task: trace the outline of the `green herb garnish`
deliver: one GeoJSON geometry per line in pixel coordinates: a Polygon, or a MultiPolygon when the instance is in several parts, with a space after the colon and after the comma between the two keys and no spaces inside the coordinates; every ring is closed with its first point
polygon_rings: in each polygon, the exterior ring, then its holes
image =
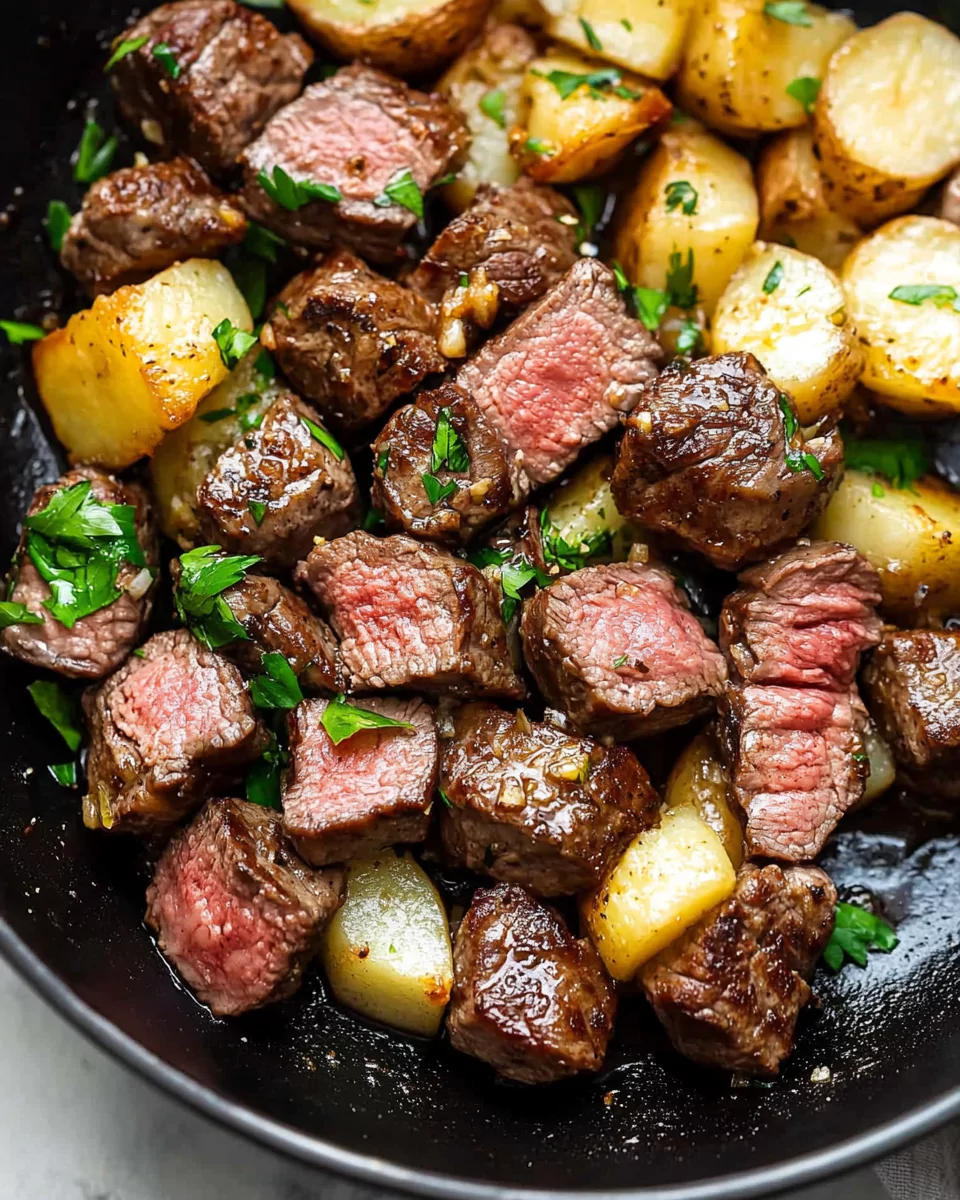
{"type": "Polygon", "coordinates": [[[785,393],[780,393],[778,397],[778,402],[782,415],[785,431],[785,435],[787,442],[792,441],[798,429],[798,422],[795,414],[785,393]]]}
{"type": "Polygon", "coordinates": [[[960,306],[956,289],[950,285],[932,284],[916,284],[914,285],[900,285],[891,291],[888,298],[904,303],[917,306],[929,301],[938,307],[952,306],[956,311],[960,311],[960,306]]]}
{"type": "Polygon", "coordinates": [[[899,942],[893,927],[883,920],[858,906],[840,901],[836,904],[834,929],[823,953],[823,960],[832,971],[839,971],[847,958],[862,967],[866,965],[869,950],[875,950],[887,953],[895,949],[899,942]]]}
{"type": "Polygon", "coordinates": [[[118,140],[116,136],[107,137],[104,131],[97,121],[88,118],[78,147],[74,169],[74,177],[76,181],[87,184],[91,184],[109,172],[118,146],[118,140]]]}
{"type": "Polygon", "coordinates": [[[288,211],[296,211],[313,201],[320,200],[330,204],[338,204],[342,199],[342,193],[335,185],[307,180],[295,181],[281,166],[274,166],[272,174],[265,169],[258,172],[257,182],[273,201],[288,211]]]}
{"type": "Polygon", "coordinates": [[[213,650],[237,640],[249,640],[246,631],[233,614],[222,593],[241,581],[248,570],[260,561],[259,556],[232,556],[221,553],[219,546],[204,546],[186,552],[180,556],[180,577],[173,592],[179,618],[204,645],[213,650]]]}
{"type": "Polygon", "coordinates": [[[387,728],[415,730],[412,724],[395,720],[374,712],[346,703],[344,694],[339,692],[326,706],[319,721],[335,745],[339,745],[343,741],[364,730],[387,728]]]}
{"type": "Polygon", "coordinates": [[[785,457],[785,464],[792,474],[808,470],[812,473],[817,481],[823,480],[825,476],[821,463],[812,452],[806,452],[789,451],[785,457]]]}
{"type": "Polygon", "coordinates": [[[627,662],[628,656],[627,654],[623,654],[617,658],[613,662],[613,667],[618,670],[621,667],[627,662]]]}
{"type": "Polygon", "coordinates": [[[280,810],[282,808],[281,797],[281,780],[282,770],[288,761],[289,756],[285,741],[285,729],[283,723],[279,723],[276,729],[270,730],[270,741],[260,758],[248,771],[245,780],[245,792],[247,800],[262,807],[280,810]]]}
{"type": "Polygon", "coordinates": [[[689,310],[696,306],[698,298],[698,289],[693,281],[694,269],[694,250],[689,247],[685,263],[680,251],[674,251],[670,254],[666,282],[666,290],[669,296],[669,302],[677,307],[689,310]]]}
{"type": "Polygon", "coordinates": [[[607,200],[607,191],[605,186],[598,184],[583,184],[572,187],[574,198],[580,213],[580,218],[575,235],[578,244],[588,239],[604,213],[607,200]]]}
{"type": "Polygon", "coordinates": [[[430,473],[423,473],[421,478],[429,503],[434,507],[443,500],[453,495],[457,490],[457,483],[452,480],[444,484],[434,475],[430,473]]]}
{"type": "Polygon", "coordinates": [[[57,253],[61,251],[64,238],[72,220],[72,215],[69,208],[62,200],[51,200],[48,205],[47,214],[44,222],[50,247],[57,253]]]}
{"type": "Polygon", "coordinates": [[[764,4],[763,11],[769,17],[794,26],[812,27],[813,21],[808,11],[805,0],[773,0],[764,4]]]}
{"type": "Polygon", "coordinates": [[[548,511],[544,507],[540,514],[541,545],[545,560],[549,563],[553,563],[568,571],[575,571],[581,569],[589,558],[610,546],[610,531],[603,530],[587,535],[578,545],[573,545],[565,540],[550,519],[548,511]]]}
{"type": "Polygon", "coordinates": [[[681,324],[681,328],[676,340],[676,351],[679,356],[691,356],[701,344],[702,332],[697,322],[690,319],[684,319],[681,324]]]}
{"type": "Polygon", "coordinates": [[[381,477],[385,479],[388,471],[391,448],[388,444],[378,455],[377,458],[377,468],[381,477]]]}
{"type": "Polygon", "coordinates": [[[665,190],[666,207],[668,212],[672,212],[679,207],[684,215],[693,215],[697,212],[698,193],[687,180],[678,180],[667,184],[665,190]]]}
{"type": "Polygon", "coordinates": [[[75,787],[77,784],[77,765],[75,761],[56,764],[49,764],[47,769],[53,778],[63,787],[75,787]]]}
{"type": "Polygon", "coordinates": [[[250,683],[250,694],[254,704],[259,708],[266,709],[289,710],[295,708],[304,698],[295,673],[284,655],[277,652],[263,654],[261,662],[264,673],[253,678],[250,683]]]}
{"type": "Polygon", "coordinates": [[[603,46],[592,25],[584,17],[579,17],[578,20],[583,32],[589,47],[596,52],[602,52],[603,46]]]}
{"type": "Polygon", "coordinates": [[[452,424],[452,416],[450,407],[441,407],[438,412],[431,454],[431,472],[435,474],[445,467],[452,472],[462,473],[470,470],[470,459],[466,444],[452,424]]]}
{"type": "Polygon", "coordinates": [[[795,79],[784,89],[788,95],[799,103],[807,114],[812,113],[822,85],[821,80],[815,77],[803,76],[795,79]]]}
{"type": "Polygon", "coordinates": [[[181,67],[169,45],[163,41],[153,47],[152,54],[159,62],[167,75],[173,80],[177,80],[181,73],[181,67]]]}
{"type": "Polygon", "coordinates": [[[47,719],[59,733],[71,751],[75,752],[79,749],[82,738],[78,706],[74,697],[65,691],[58,683],[49,681],[37,681],[29,685],[27,689],[41,715],[47,719]]]}
{"type": "Polygon", "coordinates": [[[633,100],[641,98],[642,93],[626,87],[622,84],[622,74],[615,68],[606,68],[587,73],[573,72],[557,69],[547,72],[534,71],[533,74],[548,81],[556,89],[562,100],[566,100],[581,87],[586,87],[591,98],[596,99],[604,99],[607,94],[614,94],[624,99],[633,100]]]}
{"type": "Polygon", "coordinates": [[[128,39],[121,42],[108,60],[104,67],[104,73],[109,72],[117,63],[130,54],[135,52],[143,47],[149,40],[147,36],[142,36],[132,39],[128,39]]]}
{"type": "Polygon", "coordinates": [[[929,472],[929,461],[926,446],[922,440],[914,438],[888,439],[861,439],[849,434],[844,434],[845,463],[847,467],[882,477],[896,490],[913,490],[913,484],[929,472]]]}
{"type": "Polygon", "coordinates": [[[402,168],[385,186],[382,194],[374,200],[374,204],[380,207],[386,207],[392,204],[397,204],[411,211],[418,219],[422,219],[424,215],[423,195],[409,168],[402,168]]]}
{"type": "Polygon", "coordinates": [[[232,370],[257,342],[258,338],[253,334],[234,326],[230,318],[225,318],[212,331],[212,336],[218,347],[221,359],[225,367],[232,370]]]}
{"type": "Polygon", "coordinates": [[[345,453],[338,441],[323,427],[308,418],[301,416],[301,422],[308,430],[312,437],[328,449],[340,462],[344,459],[345,453]]]}
{"type": "Polygon", "coordinates": [[[506,94],[502,88],[497,88],[486,92],[479,100],[479,109],[502,129],[506,129],[506,117],[505,112],[506,94]]]}
{"type": "Polygon", "coordinates": [[[504,623],[509,624],[516,612],[521,596],[522,589],[535,580],[538,587],[548,586],[551,581],[550,577],[529,561],[526,557],[522,555],[501,566],[500,576],[503,595],[501,610],[504,623]]]}
{"type": "Polygon", "coordinates": [[[0,320],[0,328],[6,335],[11,345],[21,345],[27,342],[43,339],[47,333],[40,327],[34,324],[5,320],[0,320]]]}
{"type": "Polygon", "coordinates": [[[262,523],[267,511],[267,504],[259,501],[252,500],[248,502],[248,510],[253,517],[255,524],[259,527],[262,523]]]}
{"type": "Polygon", "coordinates": [[[525,152],[536,154],[545,157],[551,157],[555,155],[556,151],[549,141],[542,139],[528,137],[524,144],[524,148],[525,152]]]}
{"type": "Polygon", "coordinates": [[[765,278],[762,285],[762,291],[768,295],[776,291],[782,281],[784,272],[782,263],[778,259],[770,269],[765,278]]]}
{"type": "Polygon", "coordinates": [[[43,624],[43,618],[32,612],[23,604],[18,602],[4,601],[0,603],[0,630],[19,624],[43,624]]]}
{"type": "Polygon", "coordinates": [[[449,797],[442,787],[438,787],[438,795],[447,808],[455,808],[449,797]]]}

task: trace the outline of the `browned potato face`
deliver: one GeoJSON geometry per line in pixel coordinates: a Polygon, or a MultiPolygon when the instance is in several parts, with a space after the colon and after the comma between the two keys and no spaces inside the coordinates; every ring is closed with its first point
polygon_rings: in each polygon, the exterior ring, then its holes
{"type": "Polygon", "coordinates": [[[341,59],[355,59],[401,76],[407,76],[437,69],[452,60],[480,30],[492,4],[492,0],[374,0],[289,0],[289,5],[308,32],[341,59]]]}

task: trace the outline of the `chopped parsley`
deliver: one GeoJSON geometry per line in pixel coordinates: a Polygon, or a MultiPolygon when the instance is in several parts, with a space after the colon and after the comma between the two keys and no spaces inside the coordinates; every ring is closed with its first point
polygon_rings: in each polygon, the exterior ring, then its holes
{"type": "Polygon", "coordinates": [[[400,205],[413,213],[419,221],[424,215],[423,195],[409,168],[402,168],[385,186],[382,194],[374,200],[374,204],[380,207],[386,207],[392,204],[400,205]]]}
{"type": "Polygon", "coordinates": [[[240,3],[255,9],[278,10],[285,8],[285,0],[240,0],[240,3]]]}
{"type": "Polygon", "coordinates": [[[308,430],[313,438],[324,446],[340,461],[344,459],[345,453],[338,441],[323,427],[306,417],[301,417],[301,422],[308,430]]]}
{"type": "Polygon", "coordinates": [[[956,289],[950,285],[934,284],[917,284],[896,286],[889,294],[888,298],[904,303],[917,306],[929,301],[937,307],[952,306],[956,311],[960,311],[960,305],[956,289]]]}
{"type": "Polygon", "coordinates": [[[177,80],[181,73],[181,67],[169,45],[163,41],[153,47],[152,53],[161,65],[167,75],[173,80],[177,80]]]}
{"type": "Polygon", "coordinates": [[[623,86],[621,72],[615,68],[606,68],[587,73],[573,72],[557,69],[547,72],[533,71],[532,74],[545,79],[556,89],[562,100],[566,100],[582,87],[586,87],[591,99],[604,99],[607,94],[613,94],[628,100],[635,100],[642,97],[642,93],[623,86]]]}
{"type": "Polygon", "coordinates": [[[233,556],[220,553],[220,546],[202,546],[184,553],[180,558],[180,577],[173,592],[179,618],[204,645],[213,651],[235,640],[249,640],[246,631],[233,614],[222,593],[242,580],[248,570],[260,561],[259,556],[233,556]]]}
{"type": "Polygon", "coordinates": [[[839,971],[847,958],[862,967],[866,965],[869,950],[874,950],[887,953],[895,949],[899,942],[893,927],[880,918],[858,906],[840,901],[836,904],[834,929],[822,955],[824,962],[832,971],[839,971]]]}
{"type": "Polygon", "coordinates": [[[785,455],[785,463],[790,473],[799,473],[808,469],[814,476],[817,481],[823,480],[825,476],[821,463],[814,454],[808,451],[801,452],[791,451],[785,455]]]}
{"type": "Polygon", "coordinates": [[[575,571],[581,569],[589,558],[607,548],[610,541],[610,531],[602,530],[588,535],[576,545],[572,545],[562,537],[559,530],[552,522],[545,507],[540,514],[541,545],[545,560],[558,566],[567,571],[575,571]]]}
{"type": "Polygon", "coordinates": [[[516,612],[523,588],[535,581],[538,587],[548,586],[551,581],[550,577],[533,564],[523,555],[501,565],[500,575],[503,598],[501,609],[504,623],[509,624],[516,612]]]}
{"type": "Polygon", "coordinates": [[[212,336],[218,347],[221,359],[225,367],[232,370],[239,362],[258,341],[258,336],[234,326],[230,318],[225,318],[212,331],[212,336]]]}
{"type": "Polygon", "coordinates": [[[633,26],[629,19],[625,18],[621,18],[619,23],[629,32],[633,32],[633,26]]]}
{"type": "Polygon", "coordinates": [[[803,76],[795,79],[784,89],[788,95],[799,103],[807,114],[812,113],[822,85],[821,80],[815,77],[803,76]]]}
{"type": "Polygon", "coordinates": [[[435,474],[445,467],[450,471],[460,473],[467,472],[470,467],[470,457],[464,440],[454,427],[451,418],[451,408],[442,406],[438,412],[431,454],[431,472],[435,474]]]}
{"type": "Polygon", "coordinates": [[[469,285],[469,274],[465,272],[460,272],[458,279],[458,286],[462,288],[467,288],[469,285]]]}
{"type": "Polygon", "coordinates": [[[336,746],[363,730],[387,728],[414,730],[414,726],[347,703],[343,693],[338,693],[326,706],[319,721],[336,746]]]}
{"type": "Polygon", "coordinates": [[[628,656],[627,654],[623,654],[617,658],[613,662],[613,667],[618,670],[621,667],[627,662],[628,656]]]}
{"type": "Polygon", "coordinates": [[[243,296],[253,319],[258,320],[262,315],[266,304],[267,288],[266,263],[260,259],[246,253],[241,249],[231,248],[226,257],[227,264],[235,283],[243,296]]]}
{"type": "Polygon", "coordinates": [[[929,461],[925,442],[916,438],[886,439],[861,439],[849,434],[844,434],[845,463],[848,467],[882,477],[896,490],[913,490],[913,484],[929,472],[929,461]]]}
{"type": "Polygon", "coordinates": [[[82,738],[78,706],[74,697],[65,691],[60,684],[50,681],[36,681],[28,686],[27,690],[41,715],[49,721],[61,736],[71,751],[75,752],[79,749],[82,738]]]}
{"type": "Polygon", "coordinates": [[[668,212],[672,212],[679,207],[684,215],[690,216],[696,214],[698,201],[698,193],[688,181],[680,180],[668,183],[665,188],[666,207],[668,212]]]}
{"type": "Polygon", "coordinates": [[[375,507],[371,507],[365,515],[361,525],[361,529],[367,532],[371,532],[379,528],[385,524],[383,513],[375,507]]]}
{"type": "Polygon", "coordinates": [[[34,324],[5,320],[0,320],[0,328],[6,335],[11,345],[21,345],[27,342],[41,339],[47,335],[42,328],[34,324]]]}
{"type": "Polygon", "coordinates": [[[270,741],[260,758],[248,771],[245,780],[245,792],[247,800],[264,808],[281,809],[281,773],[289,758],[286,742],[285,726],[278,722],[277,729],[270,729],[270,741]]]}
{"type": "Polygon", "coordinates": [[[147,36],[141,36],[136,38],[122,41],[113,52],[104,67],[104,72],[107,73],[119,62],[124,58],[142,48],[149,40],[147,36]]]}
{"type": "Polygon", "coordinates": [[[253,517],[255,524],[259,527],[262,523],[267,511],[267,504],[259,501],[252,500],[248,502],[248,510],[253,517]]]}
{"type": "Polygon", "coordinates": [[[693,281],[694,271],[694,253],[692,247],[688,249],[685,263],[679,249],[670,253],[666,282],[666,290],[669,296],[669,303],[677,307],[688,310],[696,306],[698,298],[698,288],[693,281]]]}
{"type": "Polygon", "coordinates": [[[77,182],[91,184],[109,172],[118,146],[118,140],[116,136],[107,137],[103,129],[95,119],[88,118],[77,150],[74,168],[74,177],[77,182]]]}
{"type": "Polygon", "coordinates": [[[307,180],[295,181],[281,166],[274,166],[272,173],[262,169],[257,176],[258,184],[276,204],[289,211],[296,211],[313,201],[321,200],[331,204],[338,204],[342,199],[342,194],[335,185],[307,180]]]}
{"type": "Polygon", "coordinates": [[[444,484],[434,475],[430,473],[422,473],[421,478],[430,505],[434,507],[439,503],[453,495],[457,490],[457,483],[452,480],[444,484]]]}
{"type": "Polygon", "coordinates": [[[765,278],[762,285],[762,291],[768,295],[776,291],[782,281],[784,272],[783,266],[781,261],[777,260],[770,269],[765,278]]]}
{"type": "Polygon", "coordinates": [[[479,100],[479,109],[502,129],[506,129],[506,117],[505,113],[506,93],[501,87],[486,92],[479,100]]]}
{"type": "Polygon", "coordinates": [[[47,768],[52,777],[63,787],[77,787],[77,765],[75,761],[56,764],[49,764],[47,768]]]}
{"type": "Polygon", "coordinates": [[[382,478],[386,478],[388,472],[391,449],[389,445],[380,451],[377,457],[377,469],[382,478]]]}
{"type": "Polygon", "coordinates": [[[442,787],[438,787],[438,795],[445,806],[451,809],[455,807],[449,797],[442,787]]]}
{"type": "Polygon", "coordinates": [[[232,416],[237,416],[241,431],[246,433],[259,428],[263,420],[263,413],[252,410],[262,402],[263,397],[256,393],[245,393],[237,397],[235,408],[222,408],[199,414],[199,419],[207,423],[214,423],[232,416]]]}
{"type": "Polygon", "coordinates": [[[2,601],[0,605],[0,630],[19,624],[43,624],[43,618],[29,610],[24,604],[18,602],[2,601]]]}
{"type": "Polygon", "coordinates": [[[699,347],[702,340],[702,330],[695,320],[684,319],[681,324],[680,331],[676,340],[676,351],[679,356],[691,356],[699,347]]]}
{"type": "Polygon", "coordinates": [[[62,248],[63,241],[72,219],[72,215],[68,206],[62,201],[54,199],[49,202],[46,217],[44,221],[50,246],[58,254],[62,248]]]}
{"type": "Polygon", "coordinates": [[[261,709],[289,710],[295,708],[304,698],[295,673],[284,655],[277,652],[263,653],[261,661],[264,673],[253,678],[250,683],[250,694],[254,704],[261,709]]]}
{"type": "Polygon", "coordinates": [[[769,17],[791,25],[805,27],[812,27],[813,21],[808,11],[805,0],[769,0],[763,7],[763,13],[769,17]]]}
{"type": "Polygon", "coordinates": [[[255,221],[249,221],[243,244],[244,249],[270,263],[277,263],[277,250],[286,247],[287,243],[285,239],[255,221]]]}
{"type": "Polygon", "coordinates": [[[607,201],[607,191],[605,186],[598,184],[582,184],[572,187],[573,196],[580,213],[580,220],[577,226],[575,236],[578,245],[588,239],[604,214],[607,201]]]}
{"type": "Polygon", "coordinates": [[[543,139],[528,137],[524,144],[524,151],[530,153],[536,154],[543,157],[551,157],[555,155],[556,151],[552,144],[548,141],[543,139]]]}
{"type": "Polygon", "coordinates": [[[602,52],[603,46],[594,29],[590,22],[581,16],[578,20],[590,49],[596,52],[602,52]]]}
{"type": "Polygon", "coordinates": [[[785,393],[780,393],[778,397],[778,402],[781,412],[785,430],[785,437],[788,442],[792,441],[798,429],[798,422],[795,414],[785,393]]]}

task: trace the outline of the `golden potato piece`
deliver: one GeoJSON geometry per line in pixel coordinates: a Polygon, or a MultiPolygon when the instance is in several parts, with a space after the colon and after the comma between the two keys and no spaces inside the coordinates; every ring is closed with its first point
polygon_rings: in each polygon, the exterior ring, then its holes
{"type": "Polygon", "coordinates": [[[250,312],[229,271],[219,262],[194,258],[163,271],[142,284],[122,287],[108,296],[99,296],[90,308],[73,315],[67,325],[34,345],[33,362],[38,390],[58,437],[74,461],[89,462],[119,469],[152,452],[166,432],[189,420],[200,400],[228,374],[211,332],[225,319],[246,332],[253,328],[250,312]]]}
{"type": "Polygon", "coordinates": [[[412,1034],[431,1036],[438,1031],[453,985],[453,965],[448,920],[442,901],[428,876],[412,858],[387,851],[375,857],[355,860],[348,865],[346,899],[325,930],[321,957],[332,991],[340,1003],[372,1019],[412,1034]]]}
{"type": "Polygon", "coordinates": [[[731,279],[715,311],[712,329],[712,352],[748,351],[757,357],[777,386],[791,394],[801,424],[809,424],[840,406],[855,387],[863,367],[863,354],[852,322],[847,315],[844,292],[836,275],[817,259],[784,246],[756,242],[731,279]]]}
{"type": "Polygon", "coordinates": [[[694,0],[541,0],[547,12],[546,29],[549,34],[585,53],[597,55],[624,68],[658,80],[665,80],[675,73],[691,14],[695,7],[694,0]]]}
{"type": "Polygon", "coordinates": [[[883,479],[848,467],[842,482],[811,531],[814,537],[849,543],[864,555],[880,573],[884,614],[907,628],[960,610],[960,495],[931,476],[914,482],[909,489],[896,489],[883,479]]]}
{"type": "Polygon", "coordinates": [[[695,10],[677,79],[677,97],[682,107],[722,133],[744,135],[805,125],[807,114],[803,104],[786,90],[798,79],[822,79],[831,53],[857,31],[849,16],[809,3],[804,7],[809,25],[792,24],[770,15],[763,0],[704,0],[695,10]]]}
{"type": "Polygon", "coordinates": [[[694,276],[703,308],[709,316],[756,235],[759,216],[752,171],[745,158],[691,121],[666,130],[657,149],[646,160],[632,189],[622,198],[615,239],[614,257],[619,260],[632,283],[663,289],[672,254],[684,261],[691,250],[694,257],[694,276]],[[682,202],[670,208],[671,184],[687,184],[697,198],[691,214],[686,213],[682,202]]]}
{"type": "Polygon", "coordinates": [[[905,11],[858,33],[842,45],[831,57],[815,109],[814,134],[829,203],[866,226],[911,209],[930,185],[947,174],[960,159],[960,40],[942,25],[905,11]]]}
{"type": "Polygon", "coordinates": [[[643,964],[729,895],[736,883],[735,870],[719,837],[690,804],[663,811],[660,825],[637,836],[599,889],[584,899],[581,912],[585,927],[613,979],[629,980],[643,964]]]}
{"type": "Polygon", "coordinates": [[[603,173],[611,167],[631,141],[670,112],[671,104],[658,88],[631,75],[614,75],[615,81],[597,88],[584,84],[575,87],[577,78],[614,70],[577,57],[565,55],[536,59],[528,65],[523,81],[517,124],[510,131],[510,150],[524,171],[540,182],[558,183],[575,181],[603,173]]]}
{"type": "Polygon", "coordinates": [[[936,416],[960,410],[960,314],[954,306],[954,297],[960,297],[960,227],[934,217],[910,216],[891,221],[860,242],[845,262],[841,275],[850,316],[867,353],[862,383],[874,391],[881,402],[914,416],[936,416]],[[893,299],[893,292],[906,298],[893,299]],[[920,300],[927,290],[931,297],[920,300]]]}
{"type": "Polygon", "coordinates": [[[481,29],[492,4],[492,0],[374,0],[289,0],[289,6],[308,32],[340,59],[360,61],[401,76],[418,74],[438,69],[455,57],[481,29]]]}
{"type": "Polygon", "coordinates": [[[443,200],[456,212],[462,212],[472,201],[479,183],[486,182],[509,186],[520,176],[520,169],[509,150],[508,131],[517,118],[525,68],[539,54],[533,36],[517,25],[499,24],[492,26],[456,60],[439,82],[438,90],[452,101],[465,117],[472,138],[467,158],[456,179],[442,189],[443,200]]]}
{"type": "Polygon", "coordinates": [[[739,868],[743,860],[743,829],[730,800],[730,778],[728,770],[721,760],[715,730],[709,726],[693,739],[679,757],[668,779],[664,794],[664,805],[668,810],[690,805],[718,836],[734,868],[739,868]]]}

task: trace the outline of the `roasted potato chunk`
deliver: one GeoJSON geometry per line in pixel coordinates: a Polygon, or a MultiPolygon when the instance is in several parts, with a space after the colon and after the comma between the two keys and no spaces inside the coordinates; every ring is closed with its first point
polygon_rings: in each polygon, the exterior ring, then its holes
{"type": "Polygon", "coordinates": [[[439,1029],[453,984],[452,950],[447,915],[436,889],[421,867],[409,856],[399,857],[390,850],[374,857],[356,860],[348,865],[346,899],[325,930],[322,952],[323,965],[334,995],[340,1003],[372,1019],[412,1034],[431,1037],[439,1029]]]}
{"type": "Polygon", "coordinates": [[[803,104],[786,90],[798,79],[821,79],[833,51],[857,31],[849,17],[808,2],[804,8],[810,24],[789,23],[772,16],[763,0],[706,0],[695,9],[677,79],[678,101],[685,109],[722,133],[742,135],[802,126],[808,118],[803,104]]]}
{"type": "Polygon", "coordinates": [[[896,489],[882,479],[849,467],[840,485],[811,531],[815,537],[849,543],[864,555],[880,573],[884,614],[907,628],[960,610],[960,495],[931,476],[917,481],[907,489],[896,489]]]}
{"type": "Polygon", "coordinates": [[[540,182],[559,183],[580,180],[609,170],[632,140],[671,111],[670,103],[659,89],[631,75],[615,75],[616,81],[595,88],[584,83],[576,87],[576,78],[589,76],[598,70],[597,64],[571,55],[536,59],[527,66],[523,81],[517,123],[510,131],[510,150],[524,171],[540,182]]]}
{"type": "Polygon", "coordinates": [[[308,32],[339,58],[350,61],[356,59],[402,77],[435,70],[449,62],[480,30],[492,4],[492,0],[375,0],[289,0],[289,6],[308,32]]]}
{"type": "Polygon", "coordinates": [[[685,262],[689,253],[693,254],[694,278],[704,310],[709,316],[756,235],[759,216],[752,172],[745,158],[691,121],[665,131],[658,147],[647,159],[633,188],[624,196],[615,239],[614,257],[620,261],[632,283],[662,290],[672,261],[685,262]],[[686,184],[689,189],[681,203],[672,204],[671,184],[686,184]]]}
{"type": "Polygon", "coordinates": [[[541,0],[547,12],[546,29],[550,35],[586,53],[595,54],[622,67],[659,80],[665,80],[675,73],[695,0],[554,0],[541,0]]]}
{"type": "Polygon", "coordinates": [[[846,260],[841,274],[849,312],[865,350],[863,385],[873,390],[881,402],[915,416],[946,415],[960,410],[960,314],[952,303],[960,294],[960,227],[934,217],[910,216],[891,221],[863,240],[846,260]]]}
{"type": "Polygon", "coordinates": [[[488,182],[509,186],[520,176],[520,169],[509,150],[508,130],[516,121],[525,68],[538,55],[536,41],[518,25],[501,24],[492,26],[457,59],[440,81],[437,89],[449,98],[464,115],[472,138],[467,158],[456,179],[442,189],[443,200],[456,212],[464,211],[472,201],[479,183],[488,182]]]}
{"type": "Polygon", "coordinates": [[[838,277],[816,258],[786,247],[757,241],[732,278],[715,311],[712,329],[712,352],[748,351],[757,357],[777,386],[791,394],[801,424],[809,424],[840,406],[854,388],[862,371],[864,357],[853,324],[846,313],[846,300],[838,277]]]}
{"type": "Polygon", "coordinates": [[[720,756],[715,730],[711,727],[701,732],[686,748],[676,762],[666,784],[664,795],[664,808],[675,809],[687,805],[692,806],[700,817],[719,837],[734,868],[739,868],[743,860],[743,828],[730,800],[730,775],[720,756]]]}
{"type": "Polygon", "coordinates": [[[912,208],[930,185],[946,175],[960,159],[960,39],[942,25],[905,11],[854,35],[832,55],[815,108],[814,133],[828,200],[832,206],[868,226],[912,208]]]}
{"type": "Polygon", "coordinates": [[[226,318],[237,328],[250,332],[253,324],[248,307],[228,270],[219,262],[194,258],[163,271],[142,284],[122,287],[108,296],[99,296],[90,308],[75,314],[65,326],[34,345],[33,361],[38,391],[57,435],[73,460],[119,469],[152,452],[166,432],[188,421],[200,400],[228,374],[212,331],[226,318]]]}
{"type": "Polygon", "coordinates": [[[596,553],[614,560],[625,560],[638,530],[628,524],[616,507],[610,486],[614,463],[612,455],[603,454],[587,462],[551,491],[547,503],[547,516],[561,538],[569,545],[581,548],[584,553],[596,547],[596,553]]]}

